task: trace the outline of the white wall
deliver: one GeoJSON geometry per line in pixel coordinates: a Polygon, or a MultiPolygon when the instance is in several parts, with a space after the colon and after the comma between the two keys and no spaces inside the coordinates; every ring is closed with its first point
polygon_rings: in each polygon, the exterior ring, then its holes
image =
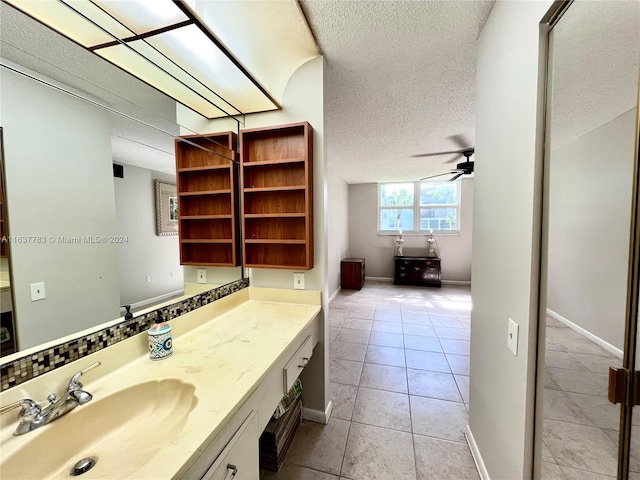
{"type": "Polygon", "coordinates": [[[12,235],[41,236],[47,243],[14,243],[11,248],[18,336],[22,349],[119,317],[119,300],[116,243],[61,243],[56,237],[108,236],[117,234],[112,173],[110,117],[107,112],[3,69],[2,77],[0,122],[4,128],[5,164],[12,235]],[[30,283],[45,282],[46,299],[30,302],[30,283]]]}
{"type": "MultiPolygon", "coordinates": [[[[314,225],[314,268],[305,272],[305,289],[322,291],[322,303],[325,310],[328,304],[327,251],[328,214],[327,197],[327,186],[328,178],[325,155],[324,120],[324,58],[319,56],[302,65],[290,78],[285,91],[282,110],[246,115],[240,128],[248,129],[307,121],[313,127],[314,225]]],[[[329,402],[328,354],[328,344],[324,344],[328,336],[328,323],[322,320],[323,330],[311,361],[303,373],[303,382],[305,386],[304,401],[305,407],[320,412],[324,412],[329,402]],[[311,380],[305,383],[305,378],[311,380]]],[[[234,129],[233,121],[207,121],[178,104],[177,113],[178,124],[182,126],[182,132],[210,133],[234,129]]],[[[252,286],[293,289],[293,271],[287,270],[251,268],[246,270],[252,286]]]]}
{"type": "Polygon", "coordinates": [[[634,144],[637,110],[633,109],[559,148],[551,151],[550,172],[547,308],[574,323],[622,351],[624,338],[630,215],[634,158],[634,144]]]}
{"type": "Polygon", "coordinates": [[[330,296],[337,292],[341,285],[341,272],[340,261],[349,256],[349,186],[333,169],[328,168],[327,172],[328,194],[328,229],[327,233],[328,267],[327,273],[328,283],[328,292],[330,296]]]}
{"type": "Polygon", "coordinates": [[[120,293],[120,305],[135,304],[174,292],[181,292],[183,288],[183,270],[180,266],[178,236],[156,236],[155,179],[175,183],[175,176],[124,164],[124,178],[113,177],[118,234],[126,237],[128,241],[118,244],[118,262],[120,293]],[[147,276],[151,276],[151,282],[146,281],[147,276]]]}
{"type": "MultiPolygon", "coordinates": [[[[395,243],[396,235],[377,235],[378,202],[377,197],[378,193],[377,184],[351,184],[349,190],[349,255],[353,257],[364,257],[366,261],[366,277],[393,278],[395,243]]],[[[473,206],[473,179],[462,179],[461,183],[460,234],[448,234],[434,235],[437,241],[442,261],[442,277],[444,281],[455,281],[470,282],[471,276],[473,206]]],[[[427,246],[426,235],[402,235],[405,241],[403,249],[404,255],[425,255],[427,246]]]]}
{"type": "Polygon", "coordinates": [[[473,228],[471,356],[469,422],[470,443],[479,455],[479,462],[491,479],[512,479],[531,478],[532,468],[538,283],[539,231],[539,194],[541,156],[538,138],[542,120],[536,115],[539,104],[539,22],[552,4],[552,0],[520,2],[497,0],[478,41],[476,104],[476,170],[474,182],[474,209],[473,228]],[[509,317],[519,324],[519,350],[516,358],[507,348],[507,326],[509,317]]]}

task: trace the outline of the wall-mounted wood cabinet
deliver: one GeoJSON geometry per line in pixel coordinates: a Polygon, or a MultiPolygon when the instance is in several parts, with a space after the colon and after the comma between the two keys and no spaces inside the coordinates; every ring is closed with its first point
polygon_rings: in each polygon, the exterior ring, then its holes
{"type": "Polygon", "coordinates": [[[313,246],[313,162],[312,129],[308,122],[244,130],[240,132],[241,171],[241,187],[243,203],[243,263],[245,267],[308,270],[313,268],[314,255],[313,246]]]}
{"type": "Polygon", "coordinates": [[[240,264],[238,252],[239,252],[238,186],[239,170],[238,163],[231,161],[236,158],[237,136],[233,131],[218,134],[196,135],[178,137],[175,142],[177,186],[179,213],[180,260],[182,265],[213,266],[236,266],[240,264]]]}

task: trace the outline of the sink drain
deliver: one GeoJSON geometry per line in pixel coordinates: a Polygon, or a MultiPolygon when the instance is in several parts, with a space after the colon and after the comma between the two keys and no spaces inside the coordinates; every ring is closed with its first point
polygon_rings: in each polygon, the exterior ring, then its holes
{"type": "Polygon", "coordinates": [[[73,476],[78,476],[83,474],[90,470],[97,463],[97,459],[93,457],[88,457],[82,459],[75,464],[71,470],[70,475],[73,476]]]}

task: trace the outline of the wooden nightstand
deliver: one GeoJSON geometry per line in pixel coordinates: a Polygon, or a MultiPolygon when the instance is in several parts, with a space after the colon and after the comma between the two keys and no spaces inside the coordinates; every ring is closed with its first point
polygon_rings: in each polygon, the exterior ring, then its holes
{"type": "Polygon", "coordinates": [[[341,289],[355,289],[359,290],[363,287],[365,280],[365,258],[346,258],[341,261],[341,289]]]}

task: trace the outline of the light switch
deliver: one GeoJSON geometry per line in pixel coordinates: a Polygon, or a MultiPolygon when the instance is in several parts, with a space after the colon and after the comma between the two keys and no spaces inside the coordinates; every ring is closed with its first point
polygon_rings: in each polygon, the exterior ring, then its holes
{"type": "Polygon", "coordinates": [[[305,289],[305,286],[304,273],[295,273],[293,274],[294,278],[294,289],[305,289]]]}
{"type": "Polygon", "coordinates": [[[517,356],[518,346],[518,339],[519,325],[509,318],[508,323],[508,331],[507,346],[515,356],[517,356]]]}
{"type": "Polygon", "coordinates": [[[197,283],[202,284],[206,283],[206,269],[199,268],[198,270],[197,268],[197,283]]]}
{"type": "Polygon", "coordinates": [[[38,283],[34,283],[30,284],[31,298],[32,303],[34,301],[41,300],[46,298],[45,287],[45,286],[44,282],[40,282],[38,283]]]}

